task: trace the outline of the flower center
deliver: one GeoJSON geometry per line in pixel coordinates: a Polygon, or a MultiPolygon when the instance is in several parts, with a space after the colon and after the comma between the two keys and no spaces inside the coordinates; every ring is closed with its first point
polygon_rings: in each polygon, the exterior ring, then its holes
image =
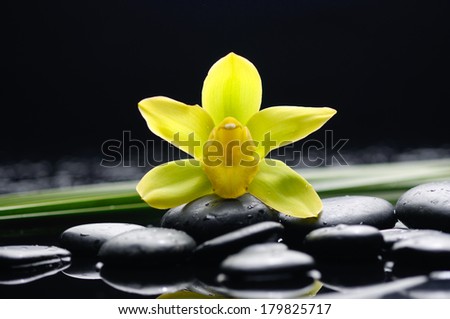
{"type": "Polygon", "coordinates": [[[232,117],[227,117],[218,125],[214,128],[210,134],[208,142],[204,145],[202,166],[212,185],[215,193],[224,198],[236,198],[246,193],[249,185],[256,174],[258,169],[259,157],[256,153],[256,149],[255,144],[247,127],[243,126],[239,121],[232,117]]]}

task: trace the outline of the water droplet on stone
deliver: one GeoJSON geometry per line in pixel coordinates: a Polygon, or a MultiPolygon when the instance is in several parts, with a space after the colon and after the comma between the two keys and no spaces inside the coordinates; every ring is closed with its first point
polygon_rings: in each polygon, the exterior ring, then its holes
{"type": "Polygon", "coordinates": [[[214,219],[214,216],[213,216],[209,214],[203,217],[204,222],[205,221],[209,220],[214,219]]]}

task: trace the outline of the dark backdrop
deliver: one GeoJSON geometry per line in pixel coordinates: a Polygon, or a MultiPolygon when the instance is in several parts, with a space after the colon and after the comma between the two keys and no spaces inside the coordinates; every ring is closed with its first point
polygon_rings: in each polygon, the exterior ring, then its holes
{"type": "Polygon", "coordinates": [[[264,85],[263,106],[286,104],[335,107],[339,112],[325,127],[334,130],[336,137],[350,139],[348,146],[356,149],[370,145],[387,144],[397,148],[439,146],[448,143],[448,117],[445,110],[450,106],[449,80],[450,62],[450,18],[449,1],[340,0],[280,1],[153,1],[149,0],[71,1],[12,0],[3,2],[1,12],[2,45],[1,62],[1,159],[46,158],[68,155],[98,154],[103,141],[113,138],[120,139],[123,130],[131,130],[134,138],[145,139],[151,136],[137,109],[137,102],[143,98],[155,95],[165,95],[189,103],[200,103],[201,84],[208,69],[217,59],[233,51],[250,59],[259,69],[264,85]]]}

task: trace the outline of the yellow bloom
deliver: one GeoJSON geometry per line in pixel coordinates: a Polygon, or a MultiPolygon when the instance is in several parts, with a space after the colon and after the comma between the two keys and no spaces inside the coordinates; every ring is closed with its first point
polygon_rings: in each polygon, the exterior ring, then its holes
{"type": "Polygon", "coordinates": [[[203,108],[197,105],[189,105],[161,96],[144,99],[139,104],[139,108],[151,131],[191,155],[193,159],[175,161],[164,164],[150,170],[137,185],[137,190],[141,197],[151,206],[162,209],[174,207],[208,194],[214,193],[225,198],[236,198],[248,192],[269,206],[283,213],[297,217],[313,217],[318,215],[322,208],[321,200],[310,184],[302,177],[282,162],[263,158],[272,150],[303,138],[318,129],[337,112],[333,109],[325,107],[318,108],[289,106],[272,107],[259,111],[262,94],[262,84],[257,70],[253,64],[241,56],[231,53],[215,63],[211,68],[204,82],[202,93],[202,102],[203,108]]]}

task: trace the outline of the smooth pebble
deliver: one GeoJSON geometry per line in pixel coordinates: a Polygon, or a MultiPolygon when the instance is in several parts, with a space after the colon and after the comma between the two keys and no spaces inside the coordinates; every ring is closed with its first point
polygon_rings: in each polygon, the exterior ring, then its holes
{"type": "Polygon", "coordinates": [[[61,234],[60,245],[73,253],[73,254],[89,256],[95,256],[103,243],[104,243],[109,239],[120,234],[133,230],[146,228],[143,226],[124,223],[92,223],[90,224],[77,225],[66,230],[61,234]]]}
{"type": "Polygon", "coordinates": [[[183,232],[178,230],[162,228],[147,228],[145,229],[139,229],[130,231],[114,237],[107,241],[100,249],[98,256],[100,260],[107,265],[123,265],[136,267],[152,265],[157,266],[180,263],[184,261],[191,256],[192,252],[196,246],[195,242],[190,236],[183,232]]]}
{"type": "Polygon", "coordinates": [[[317,218],[303,218],[303,219],[285,215],[280,213],[280,221],[285,227],[285,239],[287,244],[296,247],[300,246],[303,239],[308,233],[315,229],[340,225],[338,224],[355,225],[367,225],[382,229],[391,228],[396,224],[397,220],[394,213],[394,209],[393,205],[381,198],[366,196],[343,196],[323,199],[323,209],[317,218]]]}
{"type": "Polygon", "coordinates": [[[338,260],[336,261],[349,260],[356,261],[360,260],[371,259],[376,260],[381,253],[382,248],[384,244],[383,238],[378,229],[374,227],[366,225],[338,225],[338,226],[323,228],[314,230],[305,237],[304,244],[305,250],[316,258],[330,260],[338,260]]]}
{"type": "Polygon", "coordinates": [[[445,181],[441,182],[435,182],[423,184],[415,187],[409,190],[401,196],[396,205],[396,215],[400,221],[410,228],[428,229],[432,229],[450,232],[450,181],[445,181]]]}
{"type": "Polygon", "coordinates": [[[161,227],[172,228],[184,231],[190,235],[199,243],[203,242],[238,229],[265,221],[278,221],[278,213],[264,204],[256,198],[250,194],[246,194],[236,199],[225,199],[221,198],[216,195],[208,195],[195,200],[189,203],[170,209],[163,217],[161,221],[161,227]]]}

